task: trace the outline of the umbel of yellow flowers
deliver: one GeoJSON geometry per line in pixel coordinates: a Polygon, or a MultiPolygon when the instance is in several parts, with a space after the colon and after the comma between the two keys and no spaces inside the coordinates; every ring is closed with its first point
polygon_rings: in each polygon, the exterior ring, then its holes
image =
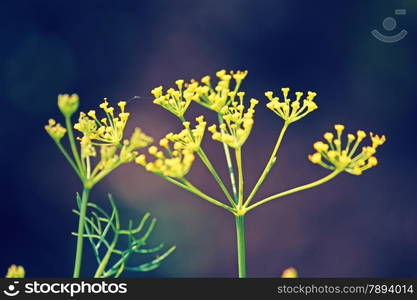
{"type": "Polygon", "coordinates": [[[165,176],[177,178],[181,178],[187,174],[195,158],[194,152],[199,149],[202,139],[203,139],[206,123],[203,116],[196,118],[197,124],[194,129],[190,129],[190,122],[183,122],[184,129],[177,134],[171,133],[167,134],[164,138],[160,140],[159,144],[162,150],[159,150],[156,146],[152,146],[147,150],[151,155],[155,157],[155,160],[147,163],[146,158],[143,154],[136,158],[136,162],[141,165],[145,166],[146,170],[156,173],[159,173],[165,176]]]}
{"type": "Polygon", "coordinates": [[[309,91],[306,98],[302,100],[303,94],[302,92],[295,92],[296,98],[293,102],[288,96],[290,89],[288,88],[282,88],[281,90],[284,98],[281,102],[279,97],[274,97],[272,91],[265,92],[265,95],[270,101],[266,106],[288,123],[294,122],[302,118],[311,112],[317,109],[318,107],[314,101],[317,94],[314,92],[309,91]]]}
{"type": "Polygon", "coordinates": [[[79,98],[77,94],[64,94],[58,96],[58,106],[65,118],[66,124],[66,129],[51,118],[45,128],[45,129],[63,153],[84,184],[91,187],[120,165],[126,163],[133,161],[138,155],[138,150],[147,146],[152,142],[152,138],[143,133],[141,129],[135,128],[130,138],[126,140],[124,131],[130,115],[131,114],[125,111],[126,103],[125,101],[118,102],[119,113],[116,113],[115,108],[109,105],[106,98],[99,106],[103,112],[103,116],[99,118],[95,110],[90,110],[88,113],[80,112],[78,122],[72,126],[71,121],[71,117],[79,107],[79,98]],[[72,158],[60,142],[67,132],[73,157],[72,158]],[[76,146],[72,129],[76,130],[82,135],[77,137],[79,144],[79,152],[76,146]],[[92,166],[91,159],[99,155],[100,158],[95,166],[92,166]]]}
{"type": "Polygon", "coordinates": [[[65,135],[67,131],[65,128],[64,128],[58,123],[53,119],[49,119],[48,123],[49,124],[45,125],[45,129],[50,136],[55,142],[59,142],[65,135]]]}
{"type": "Polygon", "coordinates": [[[225,70],[221,70],[216,73],[216,77],[219,79],[215,86],[212,86],[210,76],[205,76],[201,79],[202,85],[196,89],[198,97],[196,95],[195,101],[201,105],[214,111],[219,112],[224,106],[233,101],[238,93],[241,84],[243,80],[244,80],[248,73],[247,71],[239,71],[235,72],[231,71],[229,75],[225,70]]]}
{"type": "Polygon", "coordinates": [[[193,80],[189,83],[185,84],[182,79],[176,81],[177,89],[171,88],[170,87],[164,95],[162,86],[154,88],[151,92],[155,98],[154,103],[163,107],[178,117],[183,117],[186,111],[193,100],[205,107],[218,112],[226,105],[235,99],[242,81],[247,76],[247,71],[239,71],[228,74],[224,69],[215,73],[219,80],[215,86],[212,86],[210,76],[204,76],[201,80],[201,86],[197,81],[193,80]],[[234,80],[233,88],[231,83],[232,79],[234,80]]]}
{"type": "Polygon", "coordinates": [[[347,141],[345,146],[343,145],[342,134],[344,129],[343,125],[338,124],[334,126],[336,133],[336,137],[332,132],[327,132],[323,135],[326,142],[319,141],[314,143],[313,147],[317,152],[308,156],[310,161],[327,169],[334,170],[344,170],[351,174],[360,175],[366,170],[377,165],[377,158],[373,156],[376,152],[377,147],[383,144],[386,140],[385,136],[380,136],[370,133],[372,144],[369,146],[362,147],[361,151],[358,151],[358,148],[363,139],[366,137],[366,133],[362,130],[358,130],[356,136],[350,133],[347,136],[347,141]]]}
{"type": "Polygon", "coordinates": [[[225,123],[219,125],[220,131],[217,130],[217,126],[214,124],[207,129],[212,133],[212,139],[225,143],[230,147],[236,149],[240,147],[244,144],[250,133],[254,122],[253,117],[255,111],[254,107],[258,104],[258,100],[252,98],[250,101],[250,105],[246,112],[244,112],[243,97],[245,92],[239,92],[238,95],[240,102],[232,100],[231,105],[223,107],[220,111],[221,116],[225,123]]]}

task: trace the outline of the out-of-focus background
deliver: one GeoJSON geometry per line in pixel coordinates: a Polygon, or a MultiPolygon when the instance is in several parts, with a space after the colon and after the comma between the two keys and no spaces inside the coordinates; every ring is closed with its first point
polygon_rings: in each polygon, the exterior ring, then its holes
{"type": "MultiPolygon", "coordinates": [[[[127,109],[133,113],[128,132],[136,125],[158,139],[168,132],[180,129],[180,123],[165,110],[152,104],[150,90],[158,85],[171,86],[176,79],[200,78],[221,69],[250,71],[242,87],[248,95],[260,99],[255,118],[255,127],[244,148],[244,163],[246,194],[256,181],[269,156],[283,122],[265,107],[264,92],[287,86],[303,91],[316,90],[319,109],[291,127],[279,152],[279,160],[256,199],[318,179],[328,173],[307,161],[307,155],[313,152],[311,145],[336,123],[345,124],[348,131],[369,130],[386,135],[388,141],[377,154],[380,164],[359,177],[343,174],[325,185],[272,202],[253,211],[246,217],[248,274],[253,277],[278,277],[284,268],[294,265],[302,277],[417,276],[416,117],[417,99],[417,3],[413,1],[197,1],[47,1],[5,1],[0,4],[0,91],[2,123],[0,127],[1,147],[0,272],[5,272],[11,263],[25,265],[28,277],[71,276],[75,244],[70,232],[76,230],[77,220],[71,211],[75,206],[75,193],[82,189],[76,177],[43,128],[49,118],[61,119],[56,106],[57,93],[79,93],[83,111],[96,108],[104,96],[115,102],[137,96],[142,98],[130,102],[127,109]],[[407,29],[408,35],[398,43],[382,43],[370,34],[374,28],[389,36],[407,29]],[[398,25],[391,31],[385,30],[382,23],[386,17],[394,17],[398,25]],[[395,15],[394,9],[406,9],[406,15],[395,15]]],[[[158,270],[129,276],[186,277],[236,277],[235,228],[232,216],[132,164],[118,169],[98,185],[92,194],[92,200],[106,206],[105,193],[112,193],[121,207],[123,218],[139,219],[147,210],[159,219],[151,244],[161,241],[178,247],[176,251],[158,270]]],[[[215,196],[222,196],[208,172],[197,161],[189,176],[201,189],[215,196]]],[[[228,181],[221,145],[207,135],[203,145],[222,175],[228,181]]],[[[91,274],[94,263],[88,243],[83,276],[91,274]]],[[[194,104],[186,114],[191,118],[203,112],[213,115],[194,104]]]]}

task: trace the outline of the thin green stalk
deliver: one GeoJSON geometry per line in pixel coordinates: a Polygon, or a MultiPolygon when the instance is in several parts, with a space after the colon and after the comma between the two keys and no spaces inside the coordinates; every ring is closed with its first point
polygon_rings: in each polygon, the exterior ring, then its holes
{"type": "Polygon", "coordinates": [[[285,122],[277,139],[277,141],[269,160],[266,165],[265,168],[257,182],[247,199],[243,207],[247,207],[259,189],[269,173],[273,165],[276,161],[276,156],[282,141],[284,135],[289,125],[289,123],[285,122]]]}
{"type": "MultiPolygon", "coordinates": [[[[219,186],[233,207],[235,206],[235,203],[232,198],[229,192],[225,186],[222,180],[215,169],[214,168],[209,159],[201,147],[196,151],[196,152],[199,157],[203,162],[209,171],[212,175],[219,186]]],[[[180,122],[186,122],[186,119],[182,116],[177,117],[182,121],[180,122]]],[[[192,137],[192,132],[190,128],[189,131],[192,137]]]]}
{"type": "Polygon", "coordinates": [[[82,195],[80,212],[79,219],[78,229],[77,240],[77,244],[75,261],[73,277],[75,278],[79,278],[82,260],[83,250],[83,244],[84,238],[83,236],[84,232],[85,220],[87,209],[88,201],[90,190],[89,188],[84,187],[82,195]]]}
{"type": "Polygon", "coordinates": [[[80,173],[83,173],[83,170],[79,154],[76,146],[73,132],[72,128],[71,119],[70,117],[65,116],[65,122],[71,149],[76,163],[78,167],[78,170],[80,170],[80,173]]]}
{"type": "Polygon", "coordinates": [[[82,177],[79,170],[78,169],[76,165],[72,159],[69,155],[68,153],[59,141],[55,141],[58,147],[63,154],[64,156],[70,164],[74,170],[80,178],[82,181],[82,177]]]}
{"type": "Polygon", "coordinates": [[[239,278],[246,278],[246,256],[245,237],[244,216],[245,215],[240,215],[235,217],[236,225],[237,246],[238,266],[238,270],[239,278]]]}
{"type": "Polygon", "coordinates": [[[109,261],[115,247],[117,243],[118,238],[118,234],[116,234],[111,245],[110,246],[107,250],[106,254],[100,264],[95,273],[94,278],[100,278],[105,270],[106,267],[109,261]]]}
{"type": "Polygon", "coordinates": [[[112,253],[115,245],[112,244],[109,249],[108,249],[106,254],[103,259],[96,271],[94,278],[100,278],[106,267],[108,263],[112,253]]]}
{"type": "MultiPolygon", "coordinates": [[[[234,172],[233,166],[230,153],[229,148],[227,144],[223,142],[223,146],[227,164],[229,174],[232,187],[232,191],[236,205],[238,201],[238,194],[236,186],[236,182],[234,172]]],[[[219,124],[223,124],[224,122],[221,116],[222,115],[218,113],[218,116],[219,124]]]]}
{"type": "Polygon", "coordinates": [[[239,208],[242,206],[243,202],[243,192],[244,182],[243,175],[242,162],[241,151],[241,147],[240,147],[235,150],[236,160],[238,171],[238,206],[239,208]]]}
{"type": "Polygon", "coordinates": [[[195,194],[205,200],[209,202],[225,209],[229,211],[230,212],[235,213],[235,210],[231,207],[222,203],[219,201],[207,195],[194,186],[190,183],[188,181],[188,185],[182,183],[170,177],[165,176],[161,174],[157,174],[157,175],[166,180],[190,192],[195,194]]]}
{"type": "Polygon", "coordinates": [[[318,180],[311,183],[294,188],[277,194],[273,195],[253,204],[246,209],[246,212],[250,211],[256,207],[272,200],[275,199],[279,198],[304,190],[317,186],[326,182],[332,179],[344,170],[337,169],[333,171],[333,172],[326,176],[318,180]]]}
{"type": "MultiPolygon", "coordinates": [[[[102,277],[103,272],[104,272],[106,267],[117,244],[117,243],[119,236],[120,224],[119,215],[117,209],[111,196],[110,197],[110,201],[113,208],[114,213],[112,217],[114,216],[114,235],[113,240],[111,244],[108,248],[106,254],[103,258],[95,273],[94,278],[97,278],[102,277]]],[[[111,223],[113,222],[111,218],[109,224],[113,224],[111,223]]]]}
{"type": "Polygon", "coordinates": [[[214,168],[207,156],[204,152],[202,148],[200,146],[200,149],[196,151],[198,155],[214,178],[217,183],[227,198],[230,203],[234,206],[236,205],[234,201],[226,187],[217,172],[214,168]]]}
{"type": "Polygon", "coordinates": [[[104,170],[97,174],[93,179],[91,184],[94,185],[104,178],[106,176],[115,169],[121,165],[121,164],[120,160],[118,163],[111,168],[109,169],[104,170]]]}

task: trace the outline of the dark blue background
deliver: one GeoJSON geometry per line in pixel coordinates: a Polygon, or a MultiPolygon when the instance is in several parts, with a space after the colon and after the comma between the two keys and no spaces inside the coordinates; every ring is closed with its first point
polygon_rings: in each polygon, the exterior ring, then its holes
{"type": "MultiPolygon", "coordinates": [[[[5,271],[13,263],[25,265],[28,276],[71,276],[75,242],[70,233],[76,229],[76,217],[70,212],[75,205],[75,192],[80,191],[80,185],[72,171],[44,131],[43,126],[50,117],[60,118],[56,105],[56,94],[66,92],[80,94],[82,111],[98,106],[103,96],[116,101],[138,95],[141,99],[130,102],[128,109],[134,113],[128,128],[139,126],[157,138],[181,127],[173,116],[152,104],[149,90],[161,84],[170,85],[178,78],[199,78],[220,69],[246,69],[250,72],[243,86],[249,96],[265,101],[264,92],[288,86],[301,91],[316,90],[319,109],[290,128],[279,154],[279,161],[257,198],[311,181],[325,175],[326,171],[310,163],[306,156],[313,151],[310,145],[336,123],[343,123],[351,132],[360,129],[385,134],[388,141],[377,154],[380,164],[360,177],[344,174],[318,188],[272,202],[250,213],[247,218],[248,276],[276,277],[288,266],[296,267],[302,277],[417,276],[417,254],[416,143],[417,5],[414,1],[156,1],[3,1],[0,5],[0,87],[1,115],[0,138],[1,195],[0,224],[1,231],[0,270],[5,271]],[[396,8],[407,8],[407,16],[395,16],[398,26],[393,33],[405,28],[409,33],[405,40],[392,44],[380,43],[369,33],[373,28],[387,34],[382,27],[382,19],[393,16],[396,8]]],[[[106,192],[114,194],[125,217],[137,219],[148,210],[159,219],[153,241],[177,245],[177,250],[160,269],[147,274],[129,274],[135,276],[198,276],[227,277],[236,275],[234,225],[232,216],[174,187],[135,165],[121,167],[97,186],[92,195],[93,200],[104,205],[106,192]]],[[[263,105],[259,105],[255,118],[255,128],[244,149],[245,178],[250,187],[254,184],[269,156],[283,122],[263,105]]],[[[205,169],[197,162],[189,176],[205,191],[221,196],[205,169]]],[[[207,134],[204,144],[218,169],[226,175],[220,144],[212,142],[207,134]]],[[[94,267],[94,258],[87,256],[83,274],[89,277],[94,267]]],[[[187,112],[190,118],[203,111],[195,105],[187,112]]]]}

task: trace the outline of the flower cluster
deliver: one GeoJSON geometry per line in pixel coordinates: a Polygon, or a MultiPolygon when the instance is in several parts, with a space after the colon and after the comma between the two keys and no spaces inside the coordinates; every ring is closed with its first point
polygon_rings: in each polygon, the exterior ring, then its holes
{"type": "Polygon", "coordinates": [[[356,136],[352,134],[347,134],[347,142],[345,147],[342,147],[342,133],[344,129],[343,125],[338,124],[334,126],[336,133],[336,138],[332,132],[326,132],[324,135],[325,143],[321,141],[314,143],[313,147],[317,152],[309,156],[310,161],[332,170],[343,170],[351,174],[360,175],[364,171],[378,164],[377,158],[373,156],[376,152],[377,147],[383,144],[386,140],[385,136],[374,135],[371,131],[370,136],[373,145],[363,147],[361,152],[355,155],[362,140],[366,137],[366,133],[362,130],[358,130],[356,136]]]}
{"type": "Polygon", "coordinates": [[[86,114],[81,111],[78,122],[74,125],[74,129],[78,130],[86,137],[95,143],[113,145],[119,145],[120,141],[122,140],[125,127],[130,114],[125,111],[126,102],[121,100],[118,104],[120,111],[116,117],[115,114],[114,107],[109,106],[107,99],[103,99],[105,101],[98,106],[105,112],[105,117],[100,120],[97,118],[95,110],[91,110],[86,114]]]}
{"type": "Polygon", "coordinates": [[[196,96],[197,98],[196,89],[198,86],[198,82],[193,82],[184,87],[184,80],[178,80],[174,83],[176,83],[178,89],[176,90],[172,88],[168,89],[164,95],[162,86],[154,88],[151,92],[154,97],[154,103],[161,106],[169,111],[178,117],[183,117],[191,102],[196,96]]]}
{"type": "Polygon", "coordinates": [[[212,86],[210,76],[204,76],[201,80],[201,84],[193,79],[190,83],[186,83],[181,79],[176,81],[177,89],[171,88],[164,93],[162,86],[154,88],[151,92],[154,97],[154,103],[163,107],[178,117],[182,118],[192,101],[199,103],[205,107],[218,112],[226,105],[227,105],[235,99],[242,81],[247,76],[247,71],[239,71],[235,72],[231,71],[228,73],[224,70],[219,70],[216,74],[219,80],[214,87],[212,86]],[[230,84],[233,78],[235,84],[230,84]]]}
{"type": "Polygon", "coordinates": [[[204,116],[200,116],[196,118],[197,124],[194,129],[190,129],[190,122],[183,122],[184,129],[177,134],[171,133],[167,134],[165,138],[160,141],[160,145],[164,147],[171,141],[175,150],[182,150],[187,149],[193,152],[198,150],[205,133],[206,122],[204,120],[204,116]]]}
{"type": "Polygon", "coordinates": [[[199,148],[204,135],[206,124],[202,115],[201,117],[196,118],[197,124],[194,129],[190,129],[190,122],[183,122],[184,129],[180,132],[176,134],[170,133],[160,140],[159,144],[164,150],[159,150],[158,147],[154,146],[149,147],[148,152],[155,157],[155,160],[151,162],[147,162],[144,153],[136,158],[136,162],[146,168],[146,170],[166,176],[170,177],[181,178],[188,173],[195,158],[194,154],[199,148]]]}
{"type": "MultiPolygon", "coordinates": [[[[92,176],[99,176],[101,172],[105,173],[112,170],[121,164],[131,162],[136,158],[138,154],[136,150],[143,148],[149,145],[153,140],[138,128],[135,129],[130,139],[124,140],[121,148],[116,146],[103,144],[104,145],[100,145],[100,159],[92,173],[92,176]],[[116,151],[120,148],[119,153],[116,151]]],[[[95,154],[95,149],[90,144],[89,147],[94,149],[92,152],[95,154]]],[[[81,147],[83,150],[83,145],[81,147]]]]}
{"type": "Polygon", "coordinates": [[[44,127],[47,132],[55,142],[59,142],[64,136],[65,135],[67,130],[64,128],[58,123],[53,119],[49,119],[48,124],[44,126],[44,127]]]}
{"type": "Polygon", "coordinates": [[[125,127],[130,114],[125,111],[126,102],[121,100],[118,104],[120,111],[115,117],[114,107],[109,106],[107,99],[103,99],[105,101],[98,106],[105,112],[105,117],[99,120],[96,115],[96,111],[91,110],[86,114],[81,111],[79,121],[73,127],[84,135],[79,139],[81,148],[81,157],[83,161],[91,157],[95,157],[97,153],[96,146],[100,147],[100,160],[89,176],[92,177],[101,177],[117,167],[121,164],[131,162],[136,158],[138,154],[136,150],[146,147],[153,141],[152,138],[143,133],[141,129],[135,128],[131,138],[123,140],[125,127]]]}
{"type": "Polygon", "coordinates": [[[239,92],[237,95],[240,101],[232,101],[228,106],[224,106],[220,111],[223,123],[219,125],[219,132],[216,125],[211,125],[208,129],[212,134],[212,139],[222,142],[235,149],[240,148],[246,141],[250,133],[254,123],[253,116],[255,111],[254,108],[257,104],[258,100],[252,98],[250,101],[250,106],[245,113],[244,111],[243,98],[245,92],[239,92]]]}
{"type": "MultiPolygon", "coordinates": [[[[118,104],[120,112],[116,115],[113,107],[109,106],[108,102],[105,98],[99,107],[104,111],[105,117],[100,119],[96,115],[96,110],[91,110],[86,114],[81,111],[78,121],[73,127],[83,135],[77,139],[80,141],[80,159],[76,148],[71,127],[64,128],[54,120],[50,119],[45,129],[54,141],[57,143],[61,150],[80,176],[84,183],[88,182],[93,185],[121,164],[133,161],[138,155],[136,150],[146,147],[152,142],[152,138],[143,133],[139,128],[135,129],[130,139],[124,139],[124,132],[129,115],[125,110],[126,102],[121,100],[118,104]],[[70,142],[75,161],[72,160],[59,142],[68,130],[70,142]],[[91,165],[91,158],[96,157],[98,152],[100,155],[100,159],[94,168],[91,165]]],[[[58,95],[58,106],[66,118],[70,117],[78,107],[79,96],[75,94],[70,95],[58,95]]]]}
{"type": "Polygon", "coordinates": [[[196,102],[208,108],[217,112],[220,112],[223,107],[227,105],[234,100],[239,90],[241,83],[248,73],[247,71],[239,71],[235,72],[231,71],[228,74],[225,70],[221,70],[216,73],[216,75],[219,79],[215,87],[211,86],[211,80],[210,76],[205,76],[201,79],[202,85],[196,88],[197,97],[193,98],[196,102]],[[232,77],[234,81],[233,89],[231,86],[232,77]]]}
{"type": "Polygon", "coordinates": [[[270,101],[266,106],[288,123],[294,122],[302,118],[314,110],[318,108],[314,100],[317,94],[314,92],[308,91],[306,96],[302,101],[303,93],[301,92],[296,92],[295,95],[296,96],[295,100],[291,100],[288,96],[290,89],[288,88],[282,88],[281,90],[284,98],[283,101],[280,101],[279,97],[274,97],[273,92],[271,91],[266,92],[265,95],[270,101]]]}

